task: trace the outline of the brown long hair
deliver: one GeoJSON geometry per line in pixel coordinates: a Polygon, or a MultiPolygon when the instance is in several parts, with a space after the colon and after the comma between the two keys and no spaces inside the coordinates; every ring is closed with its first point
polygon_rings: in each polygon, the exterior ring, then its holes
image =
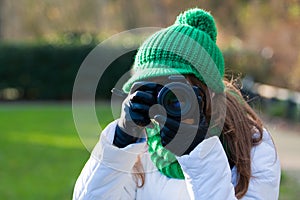
{"type": "MultiPolygon", "coordinates": [[[[262,139],[263,129],[262,122],[253,110],[243,98],[233,79],[229,80],[224,80],[225,88],[225,93],[221,94],[214,94],[210,92],[206,85],[201,82],[194,75],[187,75],[186,78],[192,84],[202,88],[205,92],[206,97],[211,97],[206,99],[206,107],[204,110],[209,123],[212,115],[218,116],[218,113],[212,113],[212,109],[211,104],[212,100],[217,101],[214,105],[218,107],[214,111],[222,113],[226,113],[225,119],[213,120],[217,127],[218,123],[222,123],[220,139],[226,153],[229,163],[236,166],[238,175],[237,180],[237,184],[235,188],[235,194],[237,198],[243,197],[247,192],[251,175],[251,148],[260,143],[262,139]]],[[[140,180],[138,186],[141,187],[144,185],[145,175],[142,171],[140,159],[138,159],[134,167],[135,176],[140,180]]]]}

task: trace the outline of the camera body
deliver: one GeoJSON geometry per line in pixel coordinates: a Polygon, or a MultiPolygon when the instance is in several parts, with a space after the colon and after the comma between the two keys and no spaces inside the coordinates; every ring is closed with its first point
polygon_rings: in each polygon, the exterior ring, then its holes
{"type": "MultiPolygon", "coordinates": [[[[195,90],[197,87],[192,85],[186,80],[184,76],[180,75],[172,75],[168,77],[168,81],[163,85],[159,83],[154,91],[150,91],[156,98],[156,103],[160,105],[160,109],[153,111],[157,114],[165,113],[169,117],[183,120],[186,119],[193,118],[193,116],[197,116],[196,112],[199,114],[200,105],[199,105],[197,96],[195,90]]],[[[140,81],[140,85],[144,84],[140,81]]],[[[137,88],[132,91],[139,90],[137,88]]]]}

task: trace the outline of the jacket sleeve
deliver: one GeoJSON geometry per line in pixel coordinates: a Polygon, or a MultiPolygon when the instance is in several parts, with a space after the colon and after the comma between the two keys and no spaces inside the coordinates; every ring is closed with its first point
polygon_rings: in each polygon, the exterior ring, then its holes
{"type": "Polygon", "coordinates": [[[251,154],[252,158],[251,168],[252,172],[252,177],[251,177],[247,193],[242,199],[245,200],[271,200],[278,199],[279,194],[281,171],[279,159],[272,139],[268,132],[265,129],[264,131],[262,143],[252,148],[251,154]]]}
{"type": "Polygon", "coordinates": [[[185,155],[177,158],[182,168],[184,174],[188,192],[191,199],[210,199],[214,200],[225,199],[236,199],[235,196],[234,186],[231,182],[231,171],[228,163],[227,158],[220,141],[219,141],[218,137],[214,136],[205,140],[196,147],[189,155],[185,155]]]}
{"type": "MultiPolygon", "coordinates": [[[[189,155],[185,155],[177,158],[183,170],[185,177],[187,188],[191,199],[225,199],[229,200],[236,199],[234,187],[236,180],[236,170],[235,166],[231,172],[226,156],[221,143],[218,137],[215,136],[205,140],[196,147],[189,155]]],[[[262,143],[257,146],[252,148],[251,154],[252,158],[251,169],[252,177],[251,177],[247,193],[245,195],[242,199],[247,200],[259,200],[278,199],[280,176],[280,166],[273,143],[268,139],[264,138],[262,143]]]]}
{"type": "Polygon", "coordinates": [[[136,184],[132,176],[132,169],[136,161],[138,155],[144,151],[146,146],[145,142],[132,144],[124,148],[120,149],[112,145],[113,138],[116,126],[116,122],[113,122],[104,129],[102,133],[99,141],[94,148],[89,159],[85,165],[81,173],[76,182],[73,194],[73,199],[76,200],[108,199],[135,199],[136,188],[136,184]]]}

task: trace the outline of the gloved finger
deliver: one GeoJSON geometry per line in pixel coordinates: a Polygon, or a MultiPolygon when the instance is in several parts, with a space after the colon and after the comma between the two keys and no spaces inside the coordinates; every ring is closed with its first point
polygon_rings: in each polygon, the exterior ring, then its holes
{"type": "Polygon", "coordinates": [[[171,130],[168,126],[164,125],[161,129],[161,132],[164,132],[164,136],[169,137],[167,138],[173,139],[177,133],[178,132],[177,128],[176,130],[171,130]]]}
{"type": "Polygon", "coordinates": [[[175,135],[179,135],[177,136],[189,134],[196,133],[198,128],[198,125],[189,124],[182,122],[180,122],[180,123],[175,120],[172,121],[172,119],[167,119],[167,120],[163,128],[161,129],[170,137],[175,137],[175,135]]]}
{"type": "Polygon", "coordinates": [[[176,133],[180,124],[181,123],[177,121],[170,118],[171,117],[166,117],[162,115],[155,115],[154,118],[155,121],[162,125],[164,125],[164,127],[168,127],[168,129],[176,133]]]}
{"type": "Polygon", "coordinates": [[[151,108],[147,105],[138,103],[131,103],[130,101],[130,109],[134,112],[135,112],[146,115],[148,116],[149,108],[151,108]]]}
{"type": "Polygon", "coordinates": [[[201,106],[203,102],[203,100],[201,96],[197,96],[197,100],[199,104],[199,106],[201,106]]]}
{"type": "Polygon", "coordinates": [[[130,90],[130,93],[133,93],[138,90],[140,91],[151,92],[157,88],[158,86],[158,84],[154,82],[140,81],[136,82],[135,82],[132,86],[130,90]]]}
{"type": "Polygon", "coordinates": [[[171,132],[163,131],[161,129],[160,133],[161,139],[163,146],[168,144],[172,141],[174,137],[169,137],[168,134],[169,133],[171,132]]]}
{"type": "Polygon", "coordinates": [[[206,107],[206,96],[204,90],[202,88],[195,86],[193,86],[193,89],[197,97],[197,99],[199,107],[200,112],[203,112],[203,109],[207,108],[206,107]]]}
{"type": "Polygon", "coordinates": [[[200,115],[199,125],[206,126],[208,126],[208,124],[207,124],[205,115],[202,113],[200,115]]]}
{"type": "Polygon", "coordinates": [[[131,111],[130,114],[131,119],[136,125],[141,126],[147,126],[151,121],[149,117],[146,117],[137,113],[131,111]]]}
{"type": "Polygon", "coordinates": [[[193,86],[193,89],[196,96],[200,96],[200,91],[199,87],[195,86],[193,86]]]}
{"type": "Polygon", "coordinates": [[[205,97],[205,93],[203,89],[197,86],[193,86],[193,89],[197,97],[198,96],[205,97]]]}
{"type": "Polygon", "coordinates": [[[148,105],[152,105],[155,104],[156,100],[152,94],[142,91],[138,91],[134,92],[134,93],[130,95],[130,98],[129,96],[131,102],[143,103],[148,105]]]}

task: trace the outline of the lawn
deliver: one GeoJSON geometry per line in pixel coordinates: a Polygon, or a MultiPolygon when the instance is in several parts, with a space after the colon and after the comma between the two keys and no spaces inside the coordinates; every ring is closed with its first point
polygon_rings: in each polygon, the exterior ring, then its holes
{"type": "MultiPolygon", "coordinates": [[[[0,106],[0,122],[1,126],[0,143],[0,160],[1,164],[0,177],[0,199],[71,199],[72,192],[75,181],[88,157],[89,153],[82,144],[76,131],[72,115],[71,104],[22,104],[12,105],[4,104],[0,106]]],[[[99,105],[100,112],[109,112],[108,107],[99,105]]],[[[100,125],[104,126],[108,123],[108,119],[100,125]]]]}
{"type": "MultiPolygon", "coordinates": [[[[0,122],[1,126],[0,143],[0,160],[1,164],[0,177],[0,199],[28,199],[32,200],[39,199],[57,199],[61,200],[66,199],[71,199],[73,188],[77,177],[90,154],[82,144],[76,131],[72,115],[71,103],[62,103],[56,104],[52,103],[44,104],[38,103],[34,104],[30,103],[20,104],[0,104],[0,122]]],[[[284,174],[282,183],[280,199],[297,199],[299,184],[284,174]]],[[[97,104],[97,114],[108,117],[100,119],[100,126],[103,127],[112,120],[112,116],[110,112],[110,105],[103,103],[97,104]]]]}

